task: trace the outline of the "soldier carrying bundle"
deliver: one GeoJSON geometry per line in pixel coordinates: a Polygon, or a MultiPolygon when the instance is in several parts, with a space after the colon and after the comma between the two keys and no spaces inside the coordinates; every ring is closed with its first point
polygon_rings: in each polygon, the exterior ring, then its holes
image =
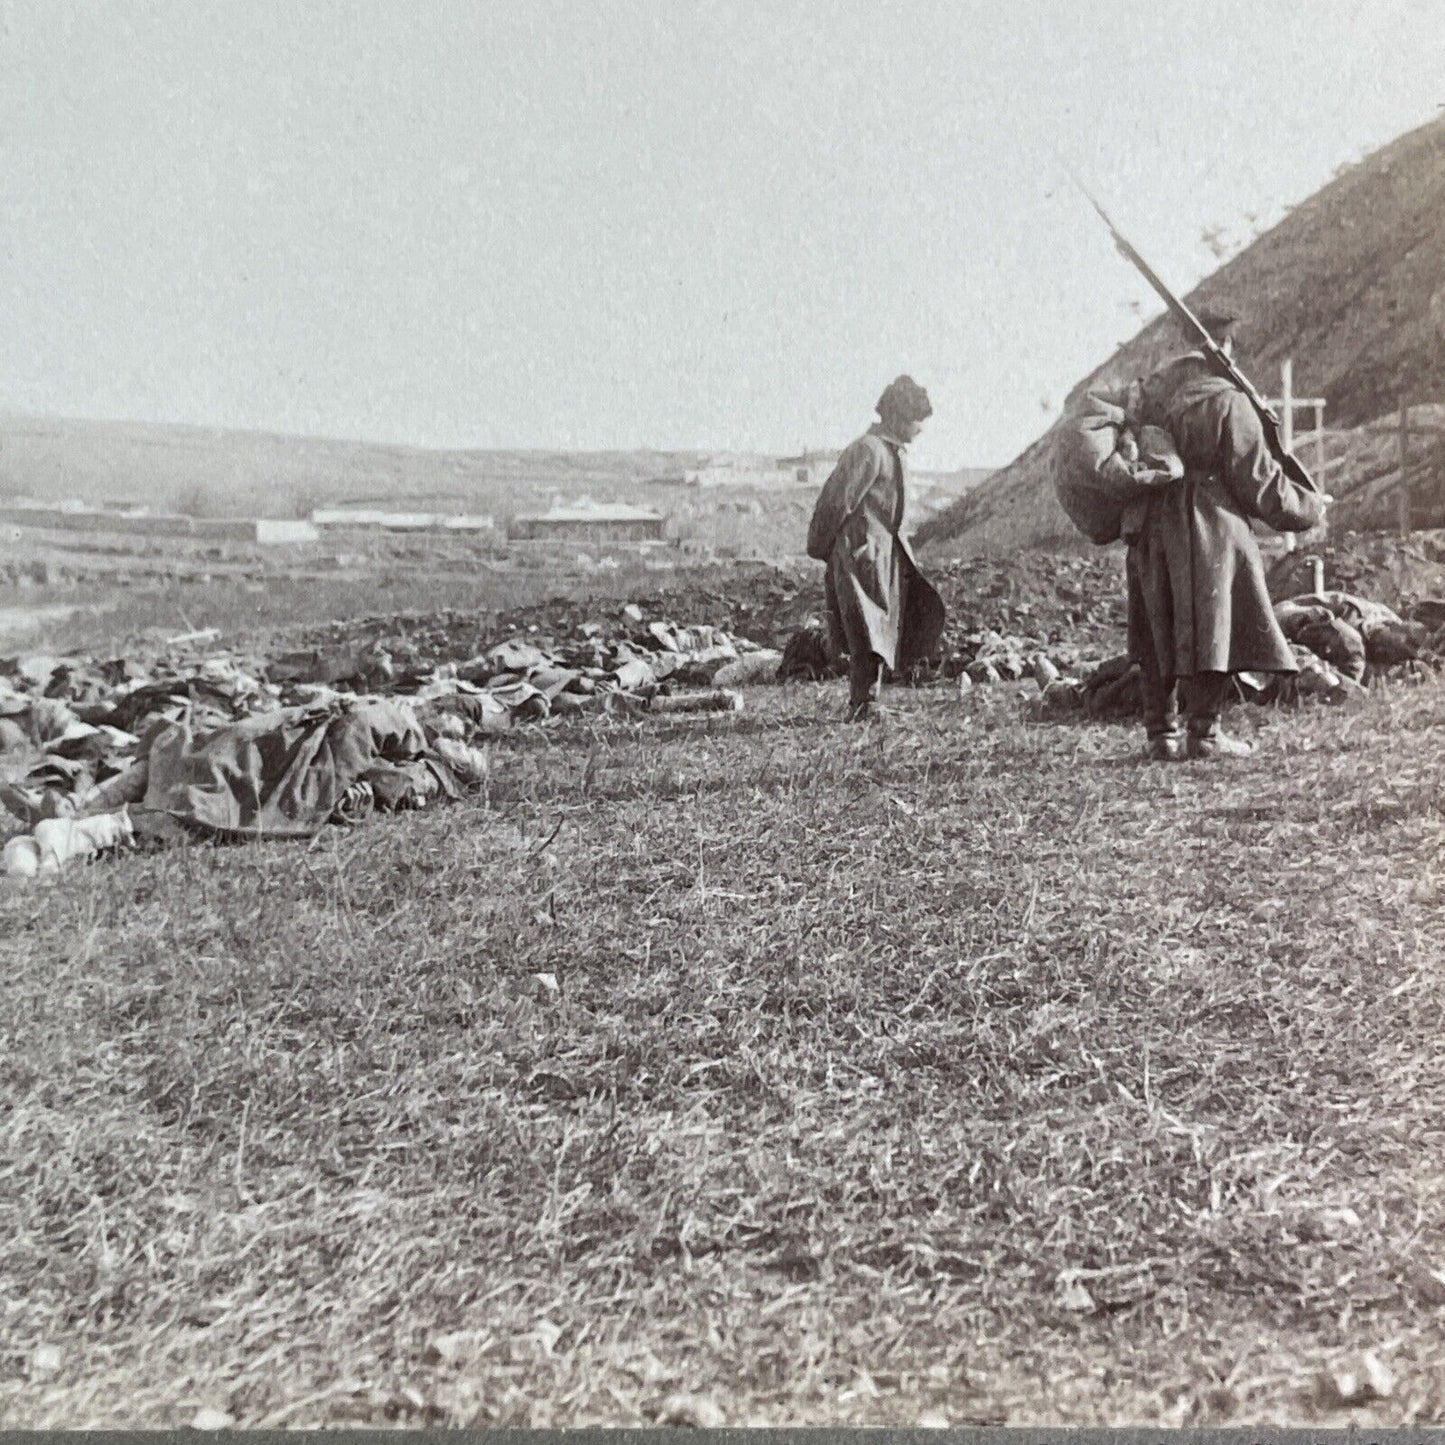
{"type": "MultiPolygon", "coordinates": [[[[1220,720],[1232,673],[1296,673],[1298,664],[1274,614],[1251,518],[1277,531],[1307,532],[1323,519],[1325,499],[1290,478],[1270,448],[1258,415],[1247,396],[1227,378],[1218,375],[1203,352],[1193,350],[1165,364],[1143,383],[1140,420],[1169,430],[1184,462],[1184,479],[1131,508],[1122,529],[1127,544],[1129,651],[1142,670],[1149,757],[1160,760],[1248,755],[1250,746],[1221,732],[1220,720]],[[1181,691],[1187,726],[1181,729],[1177,710],[1181,691]]],[[[1234,321],[1214,314],[1206,325],[1230,348],[1234,321]]]]}
{"type": "Polygon", "coordinates": [[[1251,518],[1279,531],[1307,532],[1322,522],[1326,501],[1296,458],[1282,446],[1277,419],[1232,360],[1236,318],[1219,309],[1197,315],[1173,296],[1090,196],[1119,248],[1156,290],[1195,349],[1177,356],[1127,392],[1101,429],[1097,400],[1068,422],[1067,465],[1055,480],[1060,499],[1085,534],[1101,544],[1120,536],[1127,542],[1129,652],[1142,673],[1148,756],[1155,760],[1243,756],[1251,747],[1221,732],[1221,713],[1233,673],[1295,673],[1298,667],[1271,606],[1251,518]],[[1142,446],[1129,464],[1128,436],[1148,437],[1155,427],[1172,439],[1172,450],[1154,442],[1156,466],[1141,465],[1142,446]],[[1097,443],[1100,432],[1116,444],[1112,452],[1097,443]],[[1122,442],[1124,463],[1112,462],[1122,442]],[[1181,692],[1186,725],[1178,718],[1181,692]]]}

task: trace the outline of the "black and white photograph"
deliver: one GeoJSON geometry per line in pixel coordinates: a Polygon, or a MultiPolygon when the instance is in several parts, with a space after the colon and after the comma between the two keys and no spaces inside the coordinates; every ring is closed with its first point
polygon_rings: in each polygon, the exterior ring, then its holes
{"type": "Polygon", "coordinates": [[[1356,1429],[1445,1424],[1445,8],[1438,0],[525,0],[0,0],[0,1431],[868,1428],[1356,1429]]]}

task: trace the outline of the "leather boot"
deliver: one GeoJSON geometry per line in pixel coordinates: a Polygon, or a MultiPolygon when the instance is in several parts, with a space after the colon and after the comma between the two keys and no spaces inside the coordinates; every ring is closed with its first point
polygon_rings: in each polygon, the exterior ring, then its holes
{"type": "Polygon", "coordinates": [[[1183,729],[1176,723],[1170,732],[1149,735],[1147,739],[1146,754],[1148,760],[1159,762],[1171,762],[1181,760],[1185,755],[1185,739],[1183,729]]]}
{"type": "Polygon", "coordinates": [[[1233,738],[1223,732],[1221,722],[1224,701],[1230,679],[1227,673],[1200,673],[1189,679],[1186,694],[1187,732],[1186,756],[1194,761],[1252,756],[1254,746],[1242,740],[1233,738]]]}
{"type": "Polygon", "coordinates": [[[1208,727],[1198,730],[1191,724],[1187,741],[1186,756],[1192,760],[1208,760],[1220,758],[1235,758],[1252,756],[1254,749],[1252,744],[1225,734],[1216,722],[1208,727]]]}
{"type": "Polygon", "coordinates": [[[870,652],[850,658],[850,696],[846,719],[850,722],[863,722],[877,719],[882,712],[877,703],[881,692],[883,665],[882,658],[870,652]]]}
{"type": "Polygon", "coordinates": [[[1143,708],[1146,733],[1146,757],[1152,761],[1177,761],[1183,757],[1185,743],[1184,732],[1179,719],[1177,701],[1177,687],[1173,680],[1166,681],[1158,676],[1145,673],[1142,679],[1143,708]]]}

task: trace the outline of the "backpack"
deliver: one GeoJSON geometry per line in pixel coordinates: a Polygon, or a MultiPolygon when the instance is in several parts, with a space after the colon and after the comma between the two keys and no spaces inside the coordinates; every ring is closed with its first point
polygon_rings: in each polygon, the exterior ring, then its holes
{"type": "Polygon", "coordinates": [[[1077,412],[1065,419],[1053,473],[1054,491],[1064,511],[1082,534],[1098,546],[1120,539],[1124,512],[1128,505],[1184,477],[1184,465],[1170,434],[1159,426],[1136,426],[1122,406],[1091,392],[1077,412]]]}

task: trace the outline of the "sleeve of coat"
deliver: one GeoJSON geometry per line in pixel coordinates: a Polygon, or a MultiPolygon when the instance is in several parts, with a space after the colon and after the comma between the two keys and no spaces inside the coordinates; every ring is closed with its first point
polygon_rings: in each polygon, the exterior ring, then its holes
{"type": "Polygon", "coordinates": [[[806,553],[817,560],[827,560],[846,518],[856,507],[878,476],[879,464],[875,448],[861,437],[846,447],[818,496],[808,533],[806,553]]]}
{"type": "Polygon", "coordinates": [[[1225,486],[1246,515],[1257,518],[1278,532],[1304,532],[1319,524],[1323,517],[1323,504],[1317,496],[1289,479],[1271,452],[1260,419],[1248,399],[1240,392],[1231,392],[1221,423],[1221,450],[1225,486]]]}

